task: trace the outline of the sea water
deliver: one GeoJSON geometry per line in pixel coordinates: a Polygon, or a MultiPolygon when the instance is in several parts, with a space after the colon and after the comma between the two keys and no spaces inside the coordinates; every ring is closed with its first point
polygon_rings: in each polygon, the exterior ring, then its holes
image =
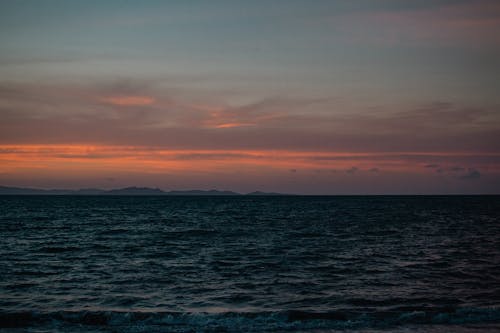
{"type": "Polygon", "coordinates": [[[214,197],[174,196],[1,196],[0,201],[0,332],[384,332],[500,332],[500,196],[336,196],[314,197],[290,196],[257,197],[247,196],[214,197]]]}

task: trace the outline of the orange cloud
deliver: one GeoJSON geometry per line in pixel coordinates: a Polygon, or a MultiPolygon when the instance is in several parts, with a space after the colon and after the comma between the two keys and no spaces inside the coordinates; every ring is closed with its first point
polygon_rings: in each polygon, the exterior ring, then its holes
{"type": "Polygon", "coordinates": [[[251,126],[255,124],[249,123],[225,123],[221,124],[215,125],[215,128],[231,128],[236,127],[251,126]]]}
{"type": "Polygon", "coordinates": [[[147,96],[113,96],[109,97],[103,98],[101,100],[106,103],[109,104],[120,106],[147,106],[151,105],[155,103],[155,99],[151,97],[147,96]]]}

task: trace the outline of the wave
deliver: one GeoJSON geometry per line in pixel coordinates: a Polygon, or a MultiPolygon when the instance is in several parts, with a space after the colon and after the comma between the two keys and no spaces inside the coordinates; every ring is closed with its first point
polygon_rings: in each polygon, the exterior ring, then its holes
{"type": "Polygon", "coordinates": [[[450,325],[491,324],[500,323],[500,308],[426,308],[421,310],[403,311],[380,311],[370,312],[342,311],[320,312],[301,311],[255,312],[194,313],[172,312],[139,312],[91,311],[24,312],[0,312],[0,328],[17,328],[24,329],[32,327],[43,328],[57,327],[58,329],[74,331],[81,328],[107,329],[130,333],[147,332],[261,332],[333,329],[339,330],[348,329],[364,329],[368,328],[379,329],[412,325],[450,325]]]}

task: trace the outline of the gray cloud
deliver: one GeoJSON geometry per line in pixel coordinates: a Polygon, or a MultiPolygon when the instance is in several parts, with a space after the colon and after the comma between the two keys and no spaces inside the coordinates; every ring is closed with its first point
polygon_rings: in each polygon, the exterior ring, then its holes
{"type": "Polygon", "coordinates": [[[465,180],[473,180],[478,179],[481,177],[481,173],[477,170],[473,168],[469,168],[465,174],[460,176],[459,178],[465,180]]]}
{"type": "MultiPolygon", "coordinates": [[[[471,152],[500,152],[500,118],[498,110],[475,107],[462,107],[446,102],[437,102],[404,111],[383,110],[375,112],[340,113],[329,111],[336,108],[336,100],[322,99],[297,99],[273,98],[240,106],[229,106],[223,102],[202,105],[194,98],[190,102],[187,91],[182,97],[173,98],[173,93],[156,81],[123,80],[78,84],[28,84],[1,82],[0,87],[0,142],[4,144],[85,143],[156,146],[184,149],[277,149],[360,152],[471,152]],[[150,105],[135,105],[124,107],[101,102],[103,97],[126,94],[151,97],[155,101],[150,105]],[[215,128],[225,124],[231,124],[226,128],[215,128]]],[[[317,159],[342,159],[342,157],[318,156],[317,159]]],[[[401,158],[421,160],[417,156],[401,156],[401,158]]],[[[429,165],[438,164],[429,160],[429,165]]]]}
{"type": "Polygon", "coordinates": [[[379,7],[369,11],[362,11],[354,12],[334,20],[328,20],[332,24],[341,27],[346,25],[351,28],[347,30],[346,38],[353,38],[358,41],[370,42],[380,44],[398,44],[418,46],[440,42],[443,46],[471,45],[471,43],[481,45],[498,45],[500,38],[494,33],[500,26],[500,6],[496,0],[478,0],[476,1],[448,1],[444,2],[436,1],[432,5],[422,4],[420,0],[418,5],[394,5],[395,2],[388,1],[389,6],[379,7]]]}
{"type": "Polygon", "coordinates": [[[346,170],[346,173],[350,174],[354,174],[355,173],[359,170],[358,168],[353,166],[353,167],[350,168],[346,170]]]}
{"type": "Polygon", "coordinates": [[[435,172],[446,177],[450,177],[463,180],[467,180],[480,179],[481,175],[480,171],[476,169],[471,167],[467,168],[460,166],[454,165],[456,166],[447,167],[443,166],[433,165],[432,168],[435,172]]]}

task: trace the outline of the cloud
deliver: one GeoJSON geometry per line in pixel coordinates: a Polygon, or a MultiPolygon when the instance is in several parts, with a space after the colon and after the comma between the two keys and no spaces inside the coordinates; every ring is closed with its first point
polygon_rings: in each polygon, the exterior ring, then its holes
{"type": "Polygon", "coordinates": [[[455,167],[451,167],[450,166],[449,171],[454,172],[460,172],[465,170],[465,168],[464,167],[454,166],[455,167]]]}
{"type": "Polygon", "coordinates": [[[223,124],[214,125],[215,128],[231,128],[238,127],[251,126],[256,125],[253,123],[221,123],[223,124]]]}
{"type": "MultiPolygon", "coordinates": [[[[471,167],[467,168],[457,165],[448,167],[444,166],[435,165],[431,165],[431,169],[435,169],[435,172],[443,176],[457,178],[455,179],[469,180],[474,179],[478,179],[481,177],[481,173],[476,169],[471,167]]],[[[424,166],[427,167],[429,166],[424,166]]]]}
{"type": "Polygon", "coordinates": [[[481,177],[481,173],[477,170],[473,168],[469,168],[467,171],[467,173],[459,177],[460,179],[465,180],[473,180],[478,179],[481,177]]]}
{"type": "Polygon", "coordinates": [[[436,45],[447,46],[454,45],[479,46],[500,44],[500,37],[497,32],[500,28],[500,4],[493,0],[478,0],[447,3],[438,2],[429,6],[404,6],[404,8],[374,8],[370,10],[352,12],[330,20],[330,24],[334,24],[339,30],[344,31],[346,39],[380,44],[425,45],[436,45]]]}
{"type": "Polygon", "coordinates": [[[237,106],[233,106],[223,105],[216,108],[212,107],[203,107],[197,106],[201,111],[205,110],[210,111],[203,114],[198,114],[201,118],[201,123],[204,127],[211,128],[227,128],[251,126],[266,126],[270,124],[278,124],[292,115],[303,112],[311,105],[325,100],[323,99],[293,99],[269,98],[253,103],[237,106]]]}
{"type": "Polygon", "coordinates": [[[110,96],[112,97],[107,97],[100,99],[105,103],[106,103],[118,106],[147,106],[152,105],[155,103],[155,99],[151,97],[145,96],[110,96]]]}
{"type": "MultiPolygon", "coordinates": [[[[232,105],[222,100],[211,100],[205,103],[190,92],[171,91],[159,83],[128,80],[106,82],[31,84],[0,82],[0,144],[82,144],[152,146],[176,149],[267,149],[311,151],[398,153],[401,158],[422,161],[415,153],[436,152],[439,156],[452,152],[458,153],[475,152],[483,159],[499,158],[486,155],[500,151],[498,136],[500,129],[500,111],[493,108],[462,106],[444,102],[429,103],[404,110],[395,110],[390,107],[373,110],[368,109],[350,113],[336,112],[339,107],[336,100],[327,99],[271,98],[241,105],[232,105]],[[120,112],[120,107],[126,107],[128,112],[120,112]],[[405,151],[411,153],[403,157],[405,151]]],[[[317,155],[317,159],[342,159],[341,155],[325,156],[317,155]]],[[[439,161],[436,157],[428,160],[429,165],[439,161]]]]}
{"type": "MultiPolygon", "coordinates": [[[[250,190],[261,189],[270,190],[274,185],[291,193],[298,193],[307,188],[313,193],[365,193],[369,188],[379,193],[396,193],[406,187],[406,193],[424,192],[441,193],[451,190],[448,184],[466,187],[469,191],[497,193],[500,176],[500,165],[496,163],[466,169],[460,172],[451,170],[455,167],[443,167],[443,174],[438,177],[423,170],[420,162],[402,159],[395,153],[390,160],[388,155],[377,161],[377,153],[351,153],[351,161],[346,153],[342,153],[342,159],[314,159],[318,155],[334,157],[337,153],[288,150],[186,150],[147,146],[135,146],[67,145],[32,145],[0,146],[0,180],[3,184],[34,186],[38,184],[51,187],[61,185],[83,187],[107,186],[112,183],[105,178],[114,177],[114,185],[125,186],[138,185],[163,186],[167,188],[198,187],[202,184],[218,187],[237,188],[236,183],[250,190]],[[479,168],[488,170],[488,181],[478,178],[479,168]],[[381,173],[372,172],[374,161],[385,171],[381,173]],[[459,182],[459,179],[478,179],[473,182],[459,182]]],[[[423,156],[421,160],[426,161],[430,156],[423,156]]],[[[457,165],[453,162],[441,165],[457,165]]]]}
{"type": "Polygon", "coordinates": [[[359,170],[358,168],[353,166],[353,167],[350,168],[346,170],[346,173],[350,174],[354,174],[355,173],[359,170]]]}
{"type": "Polygon", "coordinates": [[[247,159],[258,159],[265,158],[265,156],[258,153],[249,151],[250,152],[233,152],[229,151],[225,152],[226,151],[216,152],[205,151],[197,152],[182,152],[182,151],[174,154],[175,159],[182,160],[214,160],[247,159]]]}

